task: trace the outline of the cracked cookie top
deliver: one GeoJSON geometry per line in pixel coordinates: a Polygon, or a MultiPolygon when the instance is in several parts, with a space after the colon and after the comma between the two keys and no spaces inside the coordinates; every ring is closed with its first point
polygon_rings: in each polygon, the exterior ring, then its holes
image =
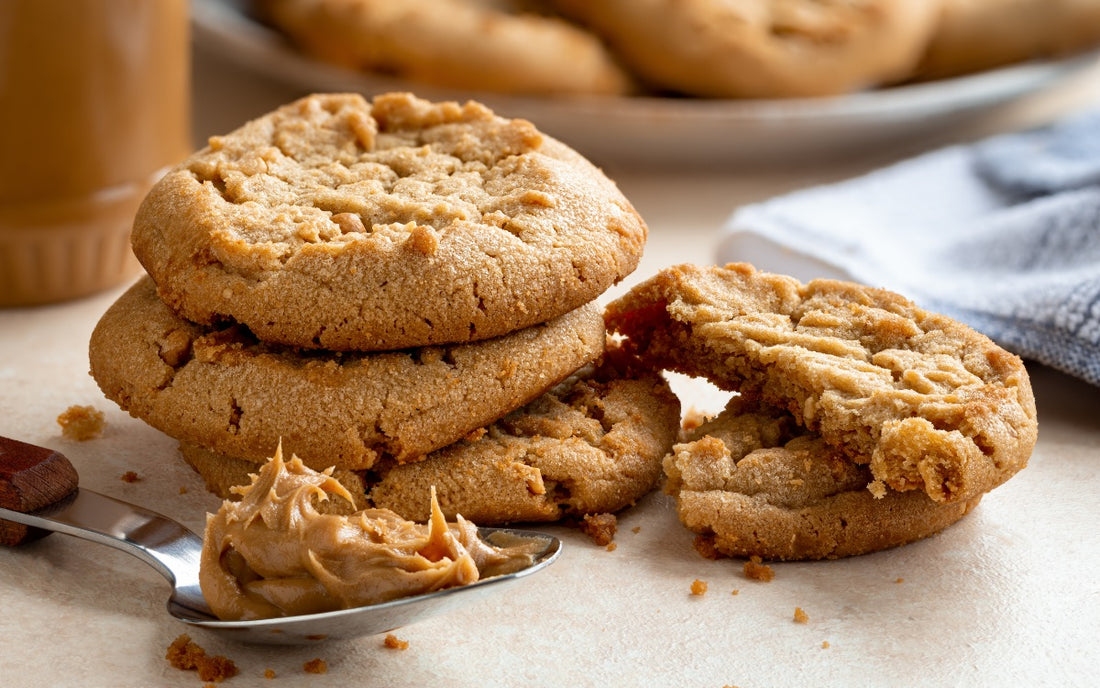
{"type": "Polygon", "coordinates": [[[178,317],[157,297],[151,280],[143,277],[105,312],[93,332],[89,347],[90,372],[106,396],[131,414],[172,437],[242,459],[263,463],[279,442],[313,468],[365,469],[386,456],[397,462],[417,461],[432,451],[456,441],[543,393],[604,352],[604,330],[599,307],[594,302],[550,321],[484,342],[371,353],[305,350],[262,342],[238,324],[219,327],[198,325],[178,317]]]}
{"type": "Polygon", "coordinates": [[[368,351],[473,341],[494,337],[557,317],[595,298],[636,268],[647,234],[643,221],[613,183],[586,159],[525,121],[498,117],[479,103],[431,103],[406,94],[385,94],[369,102],[357,95],[331,94],[305,97],[218,138],[168,173],[151,191],[137,214],[132,238],[135,253],[157,285],[160,297],[181,315],[200,324],[235,322],[245,325],[261,340],[307,348],[368,351]]]}
{"type": "Polygon", "coordinates": [[[963,501],[996,487],[1026,465],[1037,438],[1035,400],[1023,361],[964,324],[924,310],[897,294],[848,282],[815,280],[805,285],[790,277],[759,272],[744,263],[719,267],[678,266],[665,270],[608,306],[605,318],[610,330],[629,337],[629,348],[653,364],[708,379],[717,385],[790,412],[795,421],[858,463],[869,464],[878,491],[920,489],[939,502],[963,501]]]}

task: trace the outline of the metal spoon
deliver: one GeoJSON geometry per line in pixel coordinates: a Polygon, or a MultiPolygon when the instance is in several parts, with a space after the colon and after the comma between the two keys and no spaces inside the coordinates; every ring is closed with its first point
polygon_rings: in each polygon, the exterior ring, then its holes
{"type": "MultiPolygon", "coordinates": [[[[451,608],[464,599],[462,593],[484,593],[542,570],[560,556],[561,544],[558,538],[538,532],[501,528],[478,528],[481,538],[490,543],[519,538],[540,542],[532,565],[519,571],[484,579],[472,584],[346,610],[251,621],[221,621],[212,614],[201,593],[198,577],[202,538],[180,524],[158,513],[76,486],[76,473],[64,456],[49,449],[0,437],[0,518],[47,531],[55,531],[113,547],[137,557],[161,573],[173,587],[166,607],[171,615],[190,626],[199,627],[242,642],[278,644],[299,644],[383,633],[451,608]],[[50,502],[41,507],[37,502],[50,502]]],[[[11,534],[16,527],[0,522],[0,542],[13,545],[38,535],[33,531],[11,534]]]]}

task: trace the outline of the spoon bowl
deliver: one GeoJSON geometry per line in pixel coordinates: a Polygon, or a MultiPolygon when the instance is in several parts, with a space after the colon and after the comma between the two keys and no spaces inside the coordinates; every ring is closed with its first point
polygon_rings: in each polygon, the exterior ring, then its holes
{"type": "Polygon", "coordinates": [[[561,540],[546,533],[507,528],[478,528],[480,538],[491,544],[524,540],[537,544],[531,565],[516,572],[489,577],[470,584],[365,606],[313,614],[244,621],[219,620],[210,610],[199,586],[199,567],[203,538],[167,516],[76,486],[76,473],[64,456],[46,448],[0,437],[0,527],[5,520],[28,527],[17,536],[9,535],[13,528],[5,528],[0,541],[11,546],[46,532],[58,532],[110,546],[137,557],[161,573],[173,587],[166,610],[179,621],[240,642],[274,644],[306,644],[328,639],[343,639],[383,633],[439,613],[544,569],[561,555],[561,540]]]}

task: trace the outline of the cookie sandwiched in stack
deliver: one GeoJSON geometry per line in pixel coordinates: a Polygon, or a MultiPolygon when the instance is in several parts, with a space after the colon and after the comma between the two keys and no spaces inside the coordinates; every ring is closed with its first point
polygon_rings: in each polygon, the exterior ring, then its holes
{"type": "Polygon", "coordinates": [[[910,542],[938,532],[968,513],[984,495],[1025,467],[1037,439],[1036,408],[1029,378],[1021,360],[962,323],[920,308],[897,294],[846,282],[819,279],[804,285],[790,277],[759,272],[747,264],[720,267],[677,266],[663,271],[607,306],[608,329],[626,337],[625,348],[653,367],[701,377],[737,394],[719,416],[691,430],[665,459],[666,491],[676,496],[681,521],[696,534],[701,552],[785,560],[831,558],[865,553],[910,542]]]}
{"type": "Polygon", "coordinates": [[[128,412],[180,441],[184,456],[219,496],[241,483],[279,446],[317,470],[331,467],[364,505],[386,506],[411,519],[424,510],[432,484],[447,515],[462,514],[486,524],[614,511],[629,505],[658,484],[661,458],[675,439],[680,405],[659,376],[634,365],[622,351],[608,350],[601,310],[594,300],[636,267],[646,239],[646,225],[612,182],[588,161],[525,121],[501,118],[479,104],[431,103],[407,94],[384,94],[369,102],[357,95],[309,95],[219,138],[169,172],[148,194],[134,222],[133,249],[148,273],[105,312],[90,341],[91,372],[104,393],[128,412]]]}

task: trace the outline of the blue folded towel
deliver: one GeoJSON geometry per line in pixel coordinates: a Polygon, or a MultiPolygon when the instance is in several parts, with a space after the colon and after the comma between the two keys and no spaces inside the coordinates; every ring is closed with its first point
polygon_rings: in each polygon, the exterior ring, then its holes
{"type": "Polygon", "coordinates": [[[820,276],[848,279],[897,291],[928,309],[960,319],[1016,353],[1100,385],[1100,111],[1084,113],[1042,129],[998,136],[978,143],[945,148],[842,183],[802,191],[740,209],[728,220],[717,249],[718,262],[747,261],[762,269],[790,274],[805,280],[820,276]]]}

